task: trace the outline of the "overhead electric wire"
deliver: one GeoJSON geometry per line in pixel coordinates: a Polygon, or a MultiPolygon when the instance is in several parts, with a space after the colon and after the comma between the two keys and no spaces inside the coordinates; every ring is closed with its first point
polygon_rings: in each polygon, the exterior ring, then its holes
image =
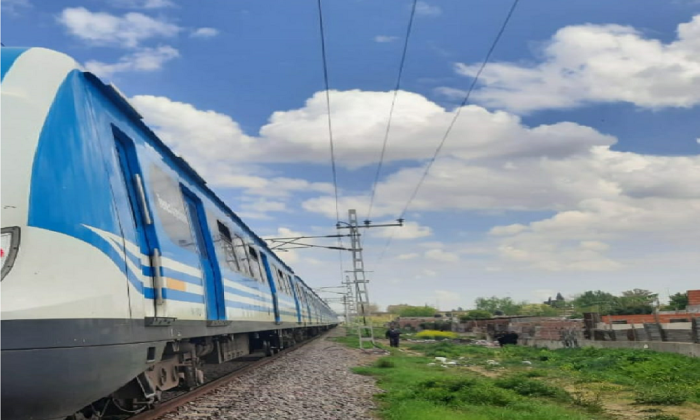
{"type": "MultiPolygon", "coordinates": [[[[520,0],[514,0],[500,28],[483,61],[464,97],[440,142],[424,171],[421,177],[401,213],[400,218],[403,219],[408,209],[412,203],[428,175],[435,161],[442,149],[456,121],[460,115],[462,109],[467,103],[473,90],[477,83],[481,74],[488,63],[510,20],[520,0]]],[[[383,250],[377,263],[381,262],[387,250],[390,245],[394,235],[392,233],[387,242],[383,250]]]]}
{"type": "Polygon", "coordinates": [[[327,121],[329,137],[332,174],[333,179],[335,200],[336,220],[338,223],[339,219],[339,203],[338,192],[337,173],[335,159],[335,150],[333,136],[329,87],[329,83],[325,37],[321,0],[317,0],[317,6],[318,10],[321,45],[325,91],[327,111],[327,121]]]}
{"type": "Polygon", "coordinates": [[[403,47],[396,84],[392,100],[387,124],[383,141],[380,157],[372,187],[369,209],[367,215],[367,220],[369,220],[371,216],[374,201],[376,193],[376,188],[380,175],[384,159],[392,121],[396,100],[400,88],[403,71],[413,23],[417,4],[417,0],[414,0],[412,6],[403,47]]]}
{"type": "MultiPolygon", "coordinates": [[[[340,221],[339,214],[339,200],[337,176],[337,172],[335,160],[335,151],[333,135],[329,87],[329,83],[325,37],[321,0],[317,0],[317,5],[319,21],[319,27],[321,42],[321,48],[325,91],[327,111],[327,121],[329,137],[331,165],[334,190],[335,201],[336,223],[340,221]]],[[[339,266],[341,281],[342,284],[344,277],[343,250],[338,250],[339,258],[339,266]]],[[[344,248],[342,238],[339,237],[337,242],[340,248],[344,248]]]]}

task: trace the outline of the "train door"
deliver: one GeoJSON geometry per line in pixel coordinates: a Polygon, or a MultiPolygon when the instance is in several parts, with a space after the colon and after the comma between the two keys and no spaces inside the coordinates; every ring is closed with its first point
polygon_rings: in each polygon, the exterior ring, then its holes
{"type": "Polygon", "coordinates": [[[296,277],[289,276],[289,283],[291,288],[291,292],[293,296],[295,303],[296,312],[297,318],[297,323],[301,325],[302,319],[302,314],[300,301],[301,297],[299,295],[298,290],[298,286],[297,282],[296,277]]]}
{"type": "Polygon", "coordinates": [[[280,325],[281,321],[279,306],[279,297],[280,289],[278,289],[278,286],[282,280],[280,278],[276,283],[274,280],[277,273],[273,273],[274,269],[275,268],[271,268],[266,254],[260,252],[260,253],[265,271],[272,292],[274,311],[275,323],[280,325]]]}
{"type": "MultiPolygon", "coordinates": [[[[133,259],[140,272],[135,274],[151,277],[152,281],[143,285],[142,290],[146,296],[147,286],[152,286],[156,291],[156,297],[155,317],[164,316],[163,299],[160,295],[158,282],[160,278],[160,267],[159,262],[160,254],[150,211],[147,203],[143,178],[133,141],[114,126],[113,131],[115,142],[115,152],[119,167],[119,171],[126,190],[132,220],[138,244],[133,244],[138,247],[140,252],[127,248],[127,253],[135,254],[133,259]],[[149,256],[150,266],[143,266],[141,255],[149,256]]],[[[131,275],[127,269],[127,276],[131,275]]]]}
{"type": "Polygon", "coordinates": [[[206,223],[206,219],[203,206],[201,200],[188,190],[182,187],[183,196],[196,246],[200,259],[201,270],[202,269],[205,300],[207,320],[226,320],[225,303],[223,297],[223,286],[221,276],[213,247],[213,243],[208,229],[206,223]]]}

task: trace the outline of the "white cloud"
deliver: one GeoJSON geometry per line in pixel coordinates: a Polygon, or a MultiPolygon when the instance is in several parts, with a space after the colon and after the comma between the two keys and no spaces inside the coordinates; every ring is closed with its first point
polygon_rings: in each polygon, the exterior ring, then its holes
{"type": "Polygon", "coordinates": [[[425,252],[425,257],[434,260],[444,262],[455,262],[459,261],[459,257],[457,254],[441,250],[442,249],[432,249],[425,252]]]}
{"type": "Polygon", "coordinates": [[[461,298],[460,294],[452,290],[435,290],[434,292],[435,300],[439,310],[450,310],[455,308],[461,304],[461,298]]]}
{"type": "Polygon", "coordinates": [[[467,91],[460,89],[448,87],[438,87],[433,89],[434,93],[446,97],[446,98],[455,100],[458,99],[463,99],[466,95],[467,91]]]}
{"type": "Polygon", "coordinates": [[[378,43],[390,43],[395,41],[399,39],[399,37],[395,36],[379,35],[374,37],[374,41],[378,43]]]}
{"type": "Polygon", "coordinates": [[[1,9],[3,13],[7,13],[11,16],[15,16],[19,15],[21,11],[28,10],[34,6],[28,0],[3,0],[1,4],[1,9]]]}
{"type": "Polygon", "coordinates": [[[120,17],[105,12],[92,12],[83,7],[64,8],[57,20],[66,28],[70,34],[92,45],[113,46],[131,48],[138,47],[142,41],[153,38],[168,38],[176,36],[181,29],[176,25],[138,13],[128,13],[120,17]]]}
{"type": "Polygon", "coordinates": [[[89,71],[103,78],[108,78],[116,73],[129,72],[150,72],[160,70],[165,63],[179,57],[179,52],[175,48],[168,46],[162,46],[155,48],[140,48],[134,52],[121,57],[118,62],[109,64],[94,60],[86,61],[85,68],[89,71]]]}
{"type": "MultiPolygon", "coordinates": [[[[554,157],[585,152],[593,145],[611,145],[616,141],[613,137],[603,135],[590,128],[567,122],[530,128],[522,125],[519,117],[503,112],[490,112],[478,106],[466,106],[462,110],[443,155],[465,159],[490,158],[525,155],[554,157]]],[[[384,135],[387,111],[391,103],[393,92],[330,91],[333,105],[334,130],[337,134],[336,158],[339,164],[352,169],[376,162],[379,156],[379,145],[384,135]]],[[[328,142],[325,95],[320,91],[307,100],[303,108],[273,113],[268,124],[261,128],[260,135],[276,145],[276,153],[270,153],[267,159],[291,160],[320,163],[328,160],[328,142]]],[[[416,93],[401,91],[398,96],[385,161],[410,160],[421,160],[431,155],[454,114],[416,93]]]]}
{"type": "Polygon", "coordinates": [[[269,200],[265,198],[256,198],[240,205],[241,209],[248,212],[258,212],[262,213],[273,212],[283,212],[288,211],[287,207],[285,203],[280,201],[269,200]]]}
{"type": "Polygon", "coordinates": [[[582,201],[576,210],[563,211],[550,218],[529,224],[527,229],[500,240],[499,252],[502,258],[514,267],[531,268],[549,271],[602,271],[619,270],[625,268],[623,260],[616,261],[610,254],[610,242],[622,243],[627,253],[636,251],[642,254],[654,255],[669,250],[697,246],[695,242],[700,232],[696,222],[700,213],[700,198],[690,199],[646,198],[640,199],[619,197],[613,200],[591,199],[582,201]]]}
{"type": "Polygon", "coordinates": [[[131,97],[131,102],[158,134],[160,138],[181,155],[214,186],[243,189],[249,195],[272,197],[286,197],[295,192],[330,193],[334,190],[332,184],[324,182],[311,182],[301,179],[276,176],[264,176],[270,173],[254,165],[266,151],[260,151],[259,141],[245,134],[237,123],[228,116],[212,111],[202,111],[189,104],[171,101],[167,98],[144,95],[131,97]]]}
{"type": "Polygon", "coordinates": [[[199,38],[211,38],[216,36],[220,33],[219,32],[216,28],[202,27],[195,30],[190,34],[190,37],[199,38]]]}
{"type": "Polygon", "coordinates": [[[424,16],[438,16],[442,14],[442,10],[439,6],[431,5],[426,2],[422,1],[418,1],[416,5],[416,14],[424,16]]]}
{"type": "MultiPolygon", "coordinates": [[[[415,222],[404,222],[403,227],[390,227],[378,229],[371,231],[373,237],[387,238],[392,237],[399,240],[406,239],[415,239],[432,235],[432,229],[426,226],[422,226],[415,222]]],[[[385,222],[378,222],[374,224],[391,223],[397,223],[394,221],[389,221],[385,222]]]]}
{"type": "MultiPolygon", "coordinates": [[[[518,63],[492,63],[487,66],[480,78],[480,82],[484,87],[473,94],[474,100],[489,107],[498,108],[524,113],[541,109],[574,107],[596,102],[628,102],[644,108],[682,107],[687,108],[700,104],[700,14],[689,22],[678,25],[676,40],[666,44],[654,39],[647,38],[632,27],[616,25],[579,25],[565,27],[557,31],[542,52],[543,61],[530,65],[518,63]]],[[[472,77],[478,72],[479,64],[457,64],[456,69],[460,74],[472,77]]]]}
{"type": "Polygon", "coordinates": [[[130,8],[139,9],[158,9],[162,8],[175,7],[175,5],[172,1],[168,0],[111,0],[111,5],[118,7],[130,8]]]}
{"type": "Polygon", "coordinates": [[[506,226],[497,226],[491,229],[489,233],[492,235],[510,235],[519,233],[527,229],[527,227],[521,224],[514,224],[506,226]]]}
{"type": "Polygon", "coordinates": [[[610,247],[608,244],[598,241],[581,241],[580,246],[582,249],[601,252],[603,251],[607,251],[610,247]]]}
{"type": "Polygon", "coordinates": [[[399,260],[411,260],[419,257],[421,255],[417,253],[409,253],[407,254],[401,254],[396,257],[399,260]]]}
{"type": "MultiPolygon", "coordinates": [[[[518,117],[505,112],[490,112],[478,106],[465,107],[444,150],[444,156],[438,159],[411,207],[410,215],[420,211],[429,222],[447,211],[465,212],[544,211],[552,215],[530,223],[494,226],[482,241],[458,247],[431,243],[415,244],[413,248],[391,247],[387,261],[398,261],[390,255],[411,255],[419,245],[428,260],[441,262],[460,261],[461,266],[481,258],[479,266],[492,273],[531,270],[535,272],[629,272],[636,263],[628,255],[651,255],[677,248],[698,249],[691,239],[700,236],[697,220],[700,210],[700,156],[657,156],[611,150],[617,139],[583,126],[567,122],[532,127],[524,125],[518,117]],[[635,253],[619,254],[634,247],[635,253]]],[[[242,189],[245,195],[265,198],[289,206],[289,199],[303,193],[302,209],[336,219],[332,185],[282,177],[268,169],[267,163],[327,163],[327,128],[325,124],[325,105],[321,94],[315,94],[301,109],[275,112],[257,137],[244,134],[233,118],[213,111],[203,111],[165,98],[141,96],[132,100],[163,140],[188,159],[214,186],[242,189]]],[[[414,93],[400,92],[395,124],[395,137],[390,138],[387,161],[407,161],[379,182],[373,216],[377,218],[398,215],[424,171],[424,164],[407,162],[428,157],[453,114],[414,93]],[[392,147],[392,140],[402,147],[392,147]]],[[[338,124],[337,163],[353,168],[377,161],[376,144],[382,137],[383,119],[377,116],[390,105],[391,92],[333,91],[332,98],[338,124]]],[[[369,196],[341,191],[341,208],[367,209],[369,196]]],[[[408,228],[395,228],[395,236],[426,237],[432,227],[410,223],[408,228]]],[[[388,230],[371,232],[370,241],[389,234],[388,230]]],[[[407,265],[412,260],[398,260],[407,265]]]]}

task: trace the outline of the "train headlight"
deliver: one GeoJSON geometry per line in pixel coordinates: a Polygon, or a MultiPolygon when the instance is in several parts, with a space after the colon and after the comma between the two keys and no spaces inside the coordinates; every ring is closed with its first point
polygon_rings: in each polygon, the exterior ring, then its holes
{"type": "Polygon", "coordinates": [[[17,227],[10,227],[6,228],[2,228],[0,236],[0,250],[1,272],[1,278],[3,279],[13,266],[19,246],[20,238],[20,229],[17,227]]]}

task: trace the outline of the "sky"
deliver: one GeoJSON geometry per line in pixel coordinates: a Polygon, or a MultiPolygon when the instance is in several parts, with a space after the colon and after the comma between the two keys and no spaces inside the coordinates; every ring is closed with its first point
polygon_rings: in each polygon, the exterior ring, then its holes
{"type": "MultiPolygon", "coordinates": [[[[466,106],[458,109],[511,5],[511,0],[418,0],[371,218],[374,224],[390,223],[400,215],[456,112],[460,114],[427,178],[405,214],[405,227],[367,229],[362,237],[371,300],[382,306],[399,303],[435,305],[444,310],[473,307],[476,297],[495,295],[534,302],[599,289],[614,293],[635,288],[650,289],[662,296],[700,287],[700,4],[694,0],[521,0],[466,106]]],[[[336,214],[317,8],[315,0],[108,0],[3,0],[2,5],[2,43],[7,46],[40,46],[67,53],[104,81],[116,84],[161,138],[199,171],[212,188],[262,237],[335,234],[336,214]]],[[[347,209],[357,209],[361,221],[368,217],[369,200],[392,103],[412,0],[322,0],[341,221],[347,219],[347,209]]],[[[349,252],[309,249],[279,253],[311,287],[338,286],[351,264],[349,252]]],[[[316,245],[336,245],[332,240],[318,239],[316,245]]]]}

